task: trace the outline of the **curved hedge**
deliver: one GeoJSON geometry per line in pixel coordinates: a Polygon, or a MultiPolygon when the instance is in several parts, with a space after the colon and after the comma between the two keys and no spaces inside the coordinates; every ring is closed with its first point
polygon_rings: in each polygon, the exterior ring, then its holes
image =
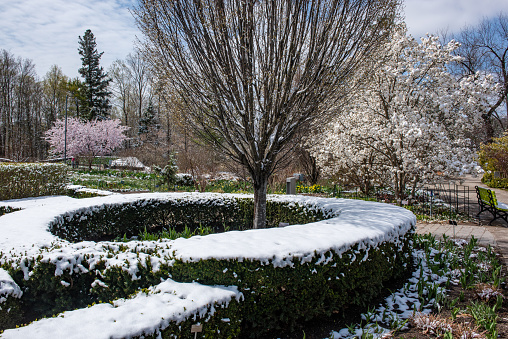
{"type": "MultiPolygon", "coordinates": [[[[292,328],[302,321],[339,311],[344,312],[350,307],[367,304],[376,297],[385,283],[404,274],[410,262],[411,238],[416,220],[412,213],[394,206],[370,202],[306,197],[270,196],[269,201],[270,220],[273,224],[325,219],[306,224],[279,228],[228,232],[171,241],[134,241],[125,243],[81,241],[111,235],[116,232],[136,234],[137,230],[163,221],[165,225],[233,223],[236,218],[243,222],[249,220],[250,200],[244,195],[190,194],[141,194],[73,200],[65,198],[67,203],[56,206],[52,217],[44,214],[39,225],[32,226],[33,233],[46,237],[40,245],[30,248],[30,239],[18,241],[15,249],[10,250],[0,243],[0,266],[7,270],[23,292],[18,304],[25,313],[25,319],[52,315],[65,310],[80,308],[97,301],[110,302],[119,298],[128,298],[138,290],[155,285],[168,278],[181,282],[198,282],[205,285],[237,286],[244,298],[237,309],[242,319],[241,336],[262,336],[271,330],[292,328]],[[49,228],[58,235],[78,243],[71,243],[46,233],[49,228]],[[205,206],[211,213],[203,213],[201,206],[205,206]]],[[[13,227],[16,213],[47,213],[47,205],[5,214],[6,228],[13,227]]],[[[13,208],[24,207],[13,204],[13,208]]]]}

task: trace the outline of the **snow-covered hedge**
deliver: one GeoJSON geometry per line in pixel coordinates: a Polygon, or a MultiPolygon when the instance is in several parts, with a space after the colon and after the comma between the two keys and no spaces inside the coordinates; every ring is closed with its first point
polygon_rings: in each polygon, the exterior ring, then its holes
{"type": "Polygon", "coordinates": [[[168,279],[158,285],[136,293],[132,298],[115,300],[114,302],[95,304],[88,307],[72,311],[65,312],[56,317],[43,319],[27,326],[5,331],[1,338],[75,338],[92,339],[161,337],[168,338],[193,338],[191,331],[192,324],[203,324],[200,337],[213,338],[236,338],[240,332],[241,319],[239,309],[239,302],[242,297],[236,287],[206,286],[195,283],[178,283],[168,279]]]}
{"type": "Polygon", "coordinates": [[[60,194],[64,193],[67,175],[67,167],[63,164],[41,163],[0,163],[0,200],[17,199],[21,198],[60,194]]]}
{"type": "Polygon", "coordinates": [[[20,303],[15,300],[21,298],[23,293],[19,287],[10,276],[6,271],[0,268],[0,330],[4,328],[14,327],[18,323],[22,320],[22,313],[20,309],[20,303]]]}
{"type": "MultiPolygon", "coordinates": [[[[219,199],[212,199],[208,196],[197,196],[191,199],[187,196],[162,199],[158,197],[142,199],[122,203],[106,204],[67,212],[59,216],[50,223],[49,229],[51,233],[69,241],[98,240],[112,239],[124,235],[129,238],[137,235],[145,230],[149,231],[172,228],[178,230],[188,227],[194,229],[200,226],[206,226],[236,229],[251,228],[253,217],[253,200],[244,196],[224,196],[219,199]]],[[[267,205],[267,224],[271,227],[278,226],[280,222],[292,224],[302,224],[321,220],[331,216],[331,211],[322,210],[317,208],[311,209],[297,204],[274,200],[268,200],[267,205]]]]}
{"type": "Polygon", "coordinates": [[[191,194],[158,194],[119,195],[76,200],[66,197],[50,197],[33,201],[6,202],[13,208],[26,208],[0,217],[0,232],[6,236],[0,240],[0,266],[6,270],[24,293],[19,303],[32,317],[49,316],[65,310],[80,308],[97,301],[112,302],[120,298],[127,298],[141,289],[156,285],[169,278],[181,282],[196,282],[206,285],[237,286],[244,298],[237,311],[242,321],[242,332],[260,336],[271,330],[294,326],[298,322],[367,303],[377,296],[384,283],[403,274],[409,264],[412,230],[416,221],[414,215],[407,210],[390,205],[343,199],[328,199],[298,196],[270,196],[270,203],[279,208],[283,216],[276,220],[289,220],[289,211],[297,211],[296,215],[325,216],[329,219],[311,223],[278,228],[230,232],[166,241],[135,241],[124,243],[83,241],[72,244],[48,232],[49,227],[63,233],[68,222],[70,231],[65,235],[72,240],[86,239],[82,229],[93,232],[94,223],[100,230],[99,235],[115,227],[122,231],[122,214],[131,225],[150,217],[147,213],[169,208],[171,222],[179,221],[175,206],[181,206],[185,213],[212,210],[201,214],[208,220],[224,222],[224,218],[243,217],[242,213],[230,213],[247,201],[247,195],[191,194]],[[19,223],[27,226],[20,238],[19,223]]]}

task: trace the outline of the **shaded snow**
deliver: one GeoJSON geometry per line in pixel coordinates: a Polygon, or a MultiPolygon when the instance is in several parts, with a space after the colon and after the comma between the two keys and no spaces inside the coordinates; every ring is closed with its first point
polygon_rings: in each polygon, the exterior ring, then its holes
{"type": "Polygon", "coordinates": [[[10,296],[18,298],[21,298],[22,294],[22,292],[20,288],[19,287],[10,276],[7,271],[3,270],[5,269],[0,268],[0,304],[6,300],[6,297],[10,296]]]}

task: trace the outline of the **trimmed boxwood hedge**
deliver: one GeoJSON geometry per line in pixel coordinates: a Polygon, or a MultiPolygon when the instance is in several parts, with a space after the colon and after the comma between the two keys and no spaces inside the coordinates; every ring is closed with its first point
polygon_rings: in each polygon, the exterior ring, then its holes
{"type": "Polygon", "coordinates": [[[55,195],[64,193],[67,179],[67,166],[63,164],[43,163],[0,163],[0,200],[16,199],[30,197],[35,197],[47,195],[55,195]]]}
{"type": "Polygon", "coordinates": [[[319,256],[313,258],[311,262],[301,263],[300,259],[293,259],[294,266],[276,267],[270,264],[262,265],[255,261],[230,261],[213,259],[196,262],[182,262],[177,260],[172,266],[171,273],[173,279],[184,282],[196,281],[208,285],[236,285],[244,295],[245,299],[242,310],[243,316],[243,326],[242,333],[248,333],[254,337],[265,334],[271,330],[293,330],[299,323],[324,315],[328,316],[335,312],[346,312],[349,307],[364,306],[378,296],[384,285],[389,280],[399,278],[405,274],[410,263],[411,235],[407,234],[400,241],[400,247],[390,243],[385,243],[375,249],[367,249],[351,248],[340,256],[330,251],[324,255],[332,258],[327,264],[318,264],[319,256]],[[364,262],[361,258],[367,258],[364,262]]]}
{"type": "MultiPolygon", "coordinates": [[[[50,226],[50,232],[63,239],[73,242],[90,240],[94,241],[109,240],[125,235],[129,237],[136,236],[145,230],[174,228],[180,232],[187,225],[193,230],[200,226],[209,226],[219,228],[246,229],[252,227],[253,217],[253,200],[246,198],[222,198],[218,204],[216,200],[192,200],[180,199],[168,200],[146,199],[120,204],[96,206],[93,210],[72,211],[57,218],[50,226]]],[[[330,211],[312,210],[296,204],[289,204],[278,201],[267,201],[267,227],[277,227],[282,222],[293,224],[303,224],[325,219],[331,216],[330,211]]]]}
{"type": "MultiPolygon", "coordinates": [[[[45,316],[52,316],[62,311],[85,307],[94,302],[109,302],[119,298],[126,298],[141,289],[158,284],[161,280],[169,277],[176,281],[185,282],[195,281],[207,285],[235,285],[246,299],[236,306],[235,311],[242,320],[241,336],[261,337],[273,330],[294,329],[300,322],[339,311],[346,312],[348,308],[366,305],[377,296],[386,282],[402,276],[409,267],[413,230],[375,246],[356,244],[344,252],[338,253],[331,250],[325,253],[315,253],[310,261],[295,257],[289,260],[291,264],[280,268],[269,260],[221,259],[215,258],[193,262],[184,261],[170,254],[161,252],[165,242],[157,242],[159,248],[136,246],[137,263],[128,262],[113,264],[109,261],[122,257],[122,253],[133,249],[119,243],[116,250],[105,250],[99,259],[93,254],[76,254],[80,269],[75,266],[58,274],[56,264],[45,256],[59,249],[57,244],[55,248],[41,249],[39,256],[30,258],[22,257],[8,257],[6,253],[0,253],[0,266],[7,270],[23,291],[23,296],[19,301],[19,308],[25,313],[24,322],[45,316]],[[131,272],[132,265],[137,265],[135,275],[131,272]]],[[[163,223],[165,227],[177,227],[185,225],[202,225],[233,224],[236,220],[248,224],[252,217],[250,213],[252,200],[234,197],[213,201],[158,200],[144,199],[128,203],[96,206],[92,208],[69,212],[56,218],[50,228],[53,233],[70,241],[78,241],[105,238],[122,234],[137,234],[144,228],[163,223]]],[[[299,223],[312,221],[333,216],[333,211],[321,210],[287,202],[271,201],[268,206],[269,219],[274,226],[280,222],[299,223]]],[[[165,335],[169,336],[172,330],[167,330],[165,335]]]]}
{"type": "Polygon", "coordinates": [[[203,317],[196,316],[180,323],[173,322],[159,334],[141,336],[138,338],[151,338],[156,339],[163,338],[194,339],[195,335],[191,333],[191,329],[192,325],[199,323],[203,324],[202,332],[198,334],[198,338],[214,339],[219,338],[231,339],[240,336],[241,332],[242,316],[240,303],[233,298],[227,306],[218,304],[217,303],[208,307],[207,315],[203,317]],[[222,319],[228,319],[227,323],[222,319]],[[208,315],[213,313],[213,316],[208,315]]]}

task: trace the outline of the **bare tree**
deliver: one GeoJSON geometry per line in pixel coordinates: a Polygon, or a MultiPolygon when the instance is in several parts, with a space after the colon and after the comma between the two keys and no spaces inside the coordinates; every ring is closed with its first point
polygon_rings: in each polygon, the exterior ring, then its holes
{"type": "Polygon", "coordinates": [[[504,101],[508,115],[508,16],[505,14],[499,14],[495,19],[485,19],[476,27],[467,27],[460,32],[456,39],[461,42],[461,46],[458,52],[464,59],[461,64],[461,72],[466,75],[475,74],[478,72],[488,72],[497,75],[497,80],[501,85],[501,89],[496,100],[488,110],[481,113],[485,124],[486,140],[491,142],[495,132],[492,120],[494,118],[500,124],[502,131],[506,129],[497,111],[501,107],[504,101]]]}
{"type": "Polygon", "coordinates": [[[139,6],[134,11],[138,25],[146,37],[145,50],[158,75],[171,80],[177,92],[188,106],[189,121],[197,134],[235,161],[245,166],[252,177],[254,189],[254,228],[263,228],[266,224],[266,192],[269,177],[286,159],[292,147],[310,126],[326,116],[329,107],[340,99],[364,61],[385,39],[399,8],[397,0],[353,0],[349,1],[331,0],[201,0],[189,1],[139,0],[139,6]]]}
{"type": "Polygon", "coordinates": [[[43,97],[43,87],[38,79],[33,62],[29,59],[17,58],[3,49],[0,53],[0,157],[5,157],[20,161],[44,157],[47,148],[42,141],[42,133],[44,126],[42,117],[43,97]]]}
{"type": "Polygon", "coordinates": [[[141,53],[137,51],[133,54],[128,54],[126,61],[126,65],[128,66],[131,77],[131,81],[133,89],[134,98],[136,102],[136,106],[138,115],[138,119],[141,119],[145,101],[147,95],[150,89],[150,77],[151,77],[148,64],[141,53]]]}
{"type": "Polygon", "coordinates": [[[65,111],[65,104],[67,92],[67,84],[69,80],[63,73],[61,68],[56,65],[53,65],[45,76],[42,83],[44,96],[44,114],[47,129],[51,127],[56,119],[61,118],[65,111]]]}
{"type": "Polygon", "coordinates": [[[121,112],[125,126],[135,127],[131,120],[133,114],[132,103],[132,88],[131,73],[129,68],[123,60],[117,60],[110,66],[109,73],[113,81],[111,89],[114,95],[115,106],[118,106],[121,112]]]}

